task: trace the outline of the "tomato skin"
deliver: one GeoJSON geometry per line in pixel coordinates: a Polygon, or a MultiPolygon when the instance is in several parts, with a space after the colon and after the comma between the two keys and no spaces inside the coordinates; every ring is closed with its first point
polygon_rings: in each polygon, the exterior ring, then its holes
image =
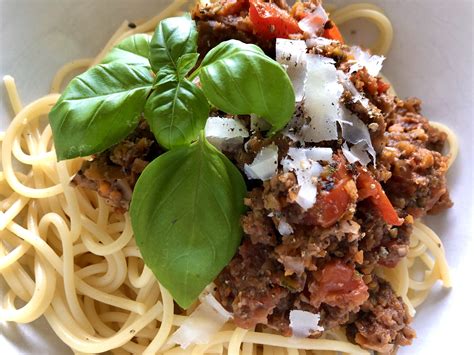
{"type": "Polygon", "coordinates": [[[404,220],[398,217],[398,215],[382,188],[379,182],[372,177],[366,170],[360,168],[358,169],[359,175],[357,181],[358,195],[359,193],[359,200],[363,200],[367,198],[376,206],[385,222],[390,225],[399,226],[403,224],[404,220]]]}
{"type": "Polygon", "coordinates": [[[384,80],[378,79],[377,82],[377,90],[379,95],[385,93],[389,90],[390,86],[390,84],[383,81],[384,80]]]}
{"type": "Polygon", "coordinates": [[[308,213],[308,220],[316,221],[316,223],[324,228],[328,228],[338,221],[346,212],[352,202],[350,197],[346,190],[346,185],[350,180],[345,165],[345,160],[336,156],[335,160],[339,162],[337,169],[332,175],[335,185],[330,191],[322,191],[318,194],[316,203],[308,213]]]}
{"type": "Polygon", "coordinates": [[[320,282],[322,291],[328,293],[348,293],[359,288],[367,288],[360,279],[355,277],[355,269],[345,264],[338,259],[337,259],[324,266],[322,270],[320,282]]]}
{"type": "Polygon", "coordinates": [[[345,44],[344,39],[340,31],[336,25],[334,24],[333,23],[333,27],[329,29],[325,29],[323,33],[323,37],[334,40],[338,41],[342,44],[345,44]]]}
{"type": "Polygon", "coordinates": [[[302,33],[295,19],[290,16],[288,12],[281,9],[273,3],[265,3],[259,0],[250,0],[249,16],[252,23],[257,34],[261,36],[265,39],[286,38],[291,34],[302,33]]]}
{"type": "Polygon", "coordinates": [[[326,264],[316,276],[316,284],[310,285],[309,290],[311,294],[311,303],[318,308],[322,302],[332,306],[346,308],[350,310],[355,310],[369,298],[368,288],[361,277],[357,276],[354,266],[348,265],[338,259],[335,259],[326,264]]]}
{"type": "Polygon", "coordinates": [[[348,208],[351,202],[350,198],[345,188],[347,182],[346,178],[337,184],[332,190],[328,192],[324,192],[319,195],[316,203],[316,207],[318,210],[317,219],[318,223],[324,228],[329,227],[339,220],[348,208]]]}

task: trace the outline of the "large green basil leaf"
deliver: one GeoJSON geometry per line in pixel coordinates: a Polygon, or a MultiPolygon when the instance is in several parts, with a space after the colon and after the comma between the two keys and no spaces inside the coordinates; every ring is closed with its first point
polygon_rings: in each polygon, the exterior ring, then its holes
{"type": "Polygon", "coordinates": [[[197,49],[197,32],[195,22],[190,18],[189,14],[184,16],[168,18],[160,22],[155,31],[150,44],[150,60],[153,70],[157,72],[164,67],[169,66],[176,70],[178,60],[182,55],[190,53],[195,53],[197,49]]]}
{"type": "Polygon", "coordinates": [[[272,134],[286,125],[294,113],[295,97],[293,87],[287,74],[280,64],[270,58],[257,46],[233,40],[221,43],[209,52],[204,59],[199,70],[199,75],[203,90],[210,103],[221,110],[231,114],[256,114],[262,117],[272,125],[272,134]]]}
{"type": "Polygon", "coordinates": [[[146,99],[151,89],[153,79],[149,70],[140,66],[128,66],[122,63],[115,62],[96,66],[73,79],[67,87],[49,114],[49,120],[52,128],[57,157],[61,160],[98,153],[121,141],[135,129],[145,104],[146,99]]]}
{"type": "Polygon", "coordinates": [[[126,38],[122,41],[109,52],[107,56],[103,59],[102,63],[106,64],[114,62],[118,62],[130,65],[138,65],[148,67],[150,67],[149,57],[150,51],[150,44],[151,36],[144,34],[137,34],[126,38]]]}
{"type": "Polygon", "coordinates": [[[192,145],[171,150],[160,156],[146,167],[135,186],[130,211],[133,228],[138,246],[146,264],[154,273],[157,278],[170,292],[181,307],[187,308],[230,261],[237,249],[241,239],[240,217],[244,209],[243,202],[246,192],[246,186],[238,169],[221,153],[202,137],[192,145]]]}
{"type": "Polygon", "coordinates": [[[170,80],[169,78],[161,81],[147,100],[145,107],[145,116],[159,144],[168,149],[190,143],[197,138],[198,134],[205,126],[206,121],[209,115],[209,105],[201,89],[187,79],[177,80],[170,80]]]}

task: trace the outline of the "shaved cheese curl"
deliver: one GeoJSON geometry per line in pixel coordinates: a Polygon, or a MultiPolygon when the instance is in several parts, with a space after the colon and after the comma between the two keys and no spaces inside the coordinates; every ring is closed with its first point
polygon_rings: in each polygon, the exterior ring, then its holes
{"type": "Polygon", "coordinates": [[[209,117],[206,123],[205,130],[205,134],[208,141],[220,150],[231,150],[243,144],[243,139],[249,137],[249,132],[243,123],[238,118],[214,117],[209,117]]]}
{"type": "Polygon", "coordinates": [[[209,342],[214,334],[216,334],[231,317],[230,313],[224,313],[220,308],[216,309],[215,298],[210,294],[203,298],[203,302],[198,306],[171,337],[168,342],[174,344],[179,344],[183,350],[193,344],[205,344],[209,342]]]}
{"type": "Polygon", "coordinates": [[[319,313],[313,313],[305,311],[299,310],[292,310],[289,315],[290,323],[290,327],[292,331],[294,337],[305,338],[311,335],[316,332],[320,332],[325,331],[323,327],[319,325],[320,317],[319,313]]]}
{"type": "Polygon", "coordinates": [[[356,72],[361,69],[365,67],[370,76],[378,76],[382,68],[385,58],[384,56],[372,55],[366,51],[362,50],[359,46],[352,46],[351,49],[356,61],[356,63],[351,66],[349,72],[352,73],[356,72]]]}
{"type": "Polygon", "coordinates": [[[341,105],[339,101],[344,90],[342,85],[339,83],[337,71],[334,65],[336,63],[331,59],[319,55],[307,54],[307,79],[305,85],[305,101],[304,110],[306,115],[310,118],[310,122],[304,125],[301,129],[301,133],[302,139],[306,142],[317,142],[335,140],[338,138],[337,127],[336,123],[341,117],[341,105]]]}
{"type": "Polygon", "coordinates": [[[295,101],[298,102],[302,101],[304,97],[304,86],[306,79],[306,51],[307,49],[305,41],[301,40],[292,40],[277,38],[276,41],[276,59],[285,69],[293,85],[295,93],[295,101]]]}
{"type": "Polygon", "coordinates": [[[288,156],[281,162],[284,172],[294,172],[297,178],[299,189],[296,201],[304,210],[307,210],[313,206],[316,202],[317,190],[316,184],[318,176],[320,175],[323,170],[322,166],[310,157],[330,157],[326,150],[320,150],[326,148],[295,148],[291,147],[288,152],[288,156]]]}
{"type": "Polygon", "coordinates": [[[259,179],[263,181],[269,180],[277,173],[278,163],[278,147],[274,144],[263,148],[257,155],[254,160],[251,164],[245,164],[244,170],[246,174],[249,179],[259,179]]]}

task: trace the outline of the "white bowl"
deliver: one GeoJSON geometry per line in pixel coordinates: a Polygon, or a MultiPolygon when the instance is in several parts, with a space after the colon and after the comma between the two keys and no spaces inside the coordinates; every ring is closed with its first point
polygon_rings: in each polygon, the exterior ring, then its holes
{"type": "MultiPolygon", "coordinates": [[[[383,70],[384,74],[391,80],[400,96],[417,96],[423,100],[423,112],[428,118],[448,124],[458,135],[460,140],[460,155],[448,175],[454,207],[441,215],[428,219],[429,223],[441,236],[444,241],[453,281],[453,289],[448,291],[437,288],[418,310],[414,325],[418,335],[412,346],[400,349],[399,354],[460,354],[472,349],[470,322],[473,318],[472,295],[474,291],[471,261],[474,257],[473,224],[474,211],[473,170],[474,163],[473,126],[474,115],[473,88],[473,0],[414,0],[410,1],[392,0],[371,0],[384,9],[393,23],[395,32],[394,43],[383,70]]],[[[160,10],[168,2],[161,0],[80,0],[55,1],[51,0],[2,0],[0,4],[0,76],[9,74],[15,77],[22,99],[25,104],[47,93],[53,76],[59,67],[70,60],[94,56],[124,19],[132,20],[148,17],[160,10]]],[[[5,353],[66,354],[72,352],[54,335],[45,320],[41,319],[29,325],[0,324],[0,348],[5,353]]],[[[1,130],[5,129],[9,121],[10,110],[3,85],[0,94],[1,130]]],[[[351,42],[351,29],[356,24],[346,24],[347,42],[351,42]]],[[[336,0],[331,3],[346,4],[357,2],[350,0],[336,0]]]]}

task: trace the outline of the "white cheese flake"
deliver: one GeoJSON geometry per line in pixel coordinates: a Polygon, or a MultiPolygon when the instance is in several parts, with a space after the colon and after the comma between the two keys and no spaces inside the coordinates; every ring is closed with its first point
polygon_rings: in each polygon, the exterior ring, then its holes
{"type": "Polygon", "coordinates": [[[282,219],[279,222],[278,226],[278,230],[281,235],[284,236],[290,235],[293,234],[294,231],[292,227],[286,220],[282,219]]]}
{"type": "Polygon", "coordinates": [[[352,97],[352,102],[357,103],[355,102],[360,102],[364,108],[365,108],[370,111],[370,108],[369,101],[362,93],[358,91],[350,79],[344,72],[338,70],[337,74],[340,82],[346,90],[347,90],[351,93],[352,97]]]}
{"type": "Polygon", "coordinates": [[[370,76],[378,76],[382,68],[385,58],[384,56],[372,55],[366,51],[362,50],[359,46],[352,46],[351,49],[356,61],[356,63],[351,66],[349,72],[352,73],[356,72],[361,69],[365,67],[370,76]]]}
{"type": "Polygon", "coordinates": [[[316,185],[318,176],[320,175],[324,168],[316,161],[321,160],[331,161],[332,157],[332,150],[329,148],[295,148],[291,147],[288,152],[288,156],[284,159],[281,162],[284,172],[288,172],[293,171],[297,178],[298,184],[300,188],[297,195],[296,202],[305,210],[310,208],[316,203],[317,189],[316,185]]]}
{"type": "Polygon", "coordinates": [[[210,143],[220,150],[232,150],[242,145],[245,138],[249,137],[249,133],[245,125],[238,118],[214,117],[209,117],[206,123],[205,132],[206,137],[210,143]]]}
{"type": "Polygon", "coordinates": [[[307,158],[314,161],[325,161],[332,162],[333,150],[330,148],[317,147],[314,147],[310,148],[305,148],[304,151],[307,158]]]}
{"type": "Polygon", "coordinates": [[[322,6],[318,5],[311,13],[307,15],[301,20],[297,23],[302,31],[310,35],[310,37],[317,35],[321,31],[328,20],[328,16],[326,12],[322,6]]]}
{"type": "Polygon", "coordinates": [[[265,181],[270,179],[276,175],[278,167],[278,148],[273,142],[271,145],[263,148],[257,155],[254,160],[251,164],[245,164],[244,169],[246,174],[249,179],[259,179],[265,181]]]}
{"type": "Polygon", "coordinates": [[[344,121],[341,123],[342,133],[342,137],[348,142],[354,145],[350,150],[350,151],[355,157],[359,158],[362,164],[366,160],[360,152],[366,151],[371,156],[375,165],[376,159],[376,153],[371,141],[370,134],[368,128],[359,118],[352,114],[347,114],[344,121]]]}
{"type": "Polygon", "coordinates": [[[306,338],[316,332],[320,332],[325,331],[323,327],[319,325],[320,317],[319,313],[313,313],[305,311],[297,310],[292,310],[289,315],[290,321],[290,327],[292,331],[294,337],[306,338]]]}
{"type": "Polygon", "coordinates": [[[309,117],[310,121],[302,126],[300,131],[303,141],[308,142],[317,142],[334,140],[338,139],[337,126],[336,122],[341,118],[341,105],[339,100],[344,90],[342,85],[338,82],[338,74],[334,64],[334,60],[319,55],[307,54],[307,79],[305,85],[305,98],[304,109],[305,115],[309,117]]]}
{"type": "Polygon", "coordinates": [[[193,344],[205,344],[209,342],[214,334],[216,334],[222,327],[232,316],[231,314],[224,309],[214,297],[211,293],[202,298],[202,302],[191,314],[171,337],[168,342],[174,344],[179,344],[183,350],[193,344]]]}
{"type": "Polygon", "coordinates": [[[330,45],[335,43],[338,41],[333,40],[323,37],[312,37],[306,40],[306,44],[308,48],[318,47],[322,47],[330,45]]]}
{"type": "Polygon", "coordinates": [[[359,142],[359,143],[355,145],[350,148],[348,147],[347,143],[344,143],[341,148],[344,156],[350,164],[354,164],[355,162],[359,162],[363,165],[366,166],[370,161],[370,159],[366,151],[364,142],[359,142]]]}
{"type": "Polygon", "coordinates": [[[295,101],[298,102],[302,101],[304,96],[304,85],[306,78],[306,51],[307,49],[305,41],[301,40],[293,40],[278,38],[276,40],[276,59],[285,69],[293,85],[295,96],[295,101]]]}

